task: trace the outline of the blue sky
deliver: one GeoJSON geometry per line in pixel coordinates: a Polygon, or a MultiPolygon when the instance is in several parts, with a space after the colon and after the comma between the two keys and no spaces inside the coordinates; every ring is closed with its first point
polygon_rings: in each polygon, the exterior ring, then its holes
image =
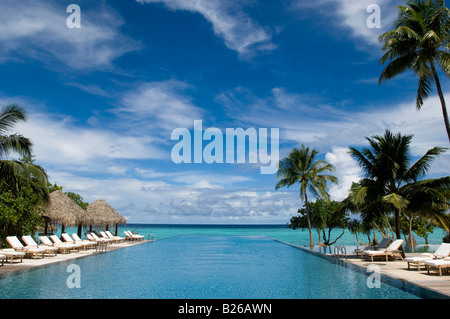
{"type": "MultiPolygon", "coordinates": [[[[29,122],[15,126],[15,130],[32,139],[37,162],[46,169],[51,181],[81,195],[88,203],[102,197],[132,223],[287,223],[301,205],[297,188],[275,190],[276,174],[260,175],[260,165],[248,163],[176,164],[171,160],[171,150],[177,141],[170,140],[172,131],[177,128],[193,129],[194,120],[202,120],[203,129],[216,128],[224,132],[226,128],[278,128],[280,135],[279,156],[284,157],[295,147],[303,144],[318,149],[322,156],[335,166],[339,184],[330,187],[332,199],[343,200],[352,181],[356,181],[363,175],[347,152],[347,146],[365,146],[365,137],[383,133],[385,129],[414,135],[412,150],[417,157],[433,146],[448,146],[437,96],[434,91],[420,112],[415,110],[416,80],[414,74],[406,73],[379,86],[378,79],[383,67],[378,62],[383,52],[376,38],[391,27],[399,2],[388,0],[351,0],[221,1],[155,0],[55,1],[2,0],[0,42],[0,104],[17,103],[28,109],[29,122]],[[73,3],[79,5],[81,12],[81,28],[68,28],[66,7],[73,3]],[[381,7],[381,28],[369,28],[366,22],[371,13],[366,10],[371,3],[381,7]]],[[[431,168],[430,176],[448,175],[449,155],[443,155],[431,168]]],[[[442,77],[444,92],[448,93],[448,82],[442,77]]]]}

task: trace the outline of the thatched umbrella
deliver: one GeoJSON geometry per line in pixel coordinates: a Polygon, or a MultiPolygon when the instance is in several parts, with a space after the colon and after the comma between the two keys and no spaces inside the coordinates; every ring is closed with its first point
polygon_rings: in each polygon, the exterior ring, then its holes
{"type": "Polygon", "coordinates": [[[53,222],[58,222],[62,224],[62,232],[65,232],[65,227],[70,226],[74,226],[87,225],[91,222],[88,220],[88,216],[85,211],[65,194],[62,191],[58,190],[53,192],[49,196],[49,204],[46,210],[42,214],[46,222],[45,233],[47,233],[47,228],[49,220],[53,222]]]}
{"type": "Polygon", "coordinates": [[[91,203],[87,208],[87,212],[91,221],[91,225],[95,225],[104,226],[108,229],[109,225],[115,225],[116,229],[115,228],[115,233],[117,236],[118,226],[120,224],[126,224],[126,219],[121,215],[105,201],[103,199],[99,199],[91,203]]]}

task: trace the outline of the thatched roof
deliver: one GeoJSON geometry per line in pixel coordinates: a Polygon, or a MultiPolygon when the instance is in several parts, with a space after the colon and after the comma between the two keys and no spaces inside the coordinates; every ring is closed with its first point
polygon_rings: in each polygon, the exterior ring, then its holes
{"type": "Polygon", "coordinates": [[[87,209],[87,212],[91,221],[92,225],[109,225],[122,224],[126,224],[126,219],[107,203],[103,199],[99,199],[89,205],[87,209]]]}
{"type": "Polygon", "coordinates": [[[60,190],[50,193],[49,198],[50,198],[48,207],[42,215],[49,218],[52,222],[58,222],[63,224],[66,226],[75,226],[80,224],[84,225],[88,225],[90,223],[87,219],[88,216],[84,210],[60,190]]]}

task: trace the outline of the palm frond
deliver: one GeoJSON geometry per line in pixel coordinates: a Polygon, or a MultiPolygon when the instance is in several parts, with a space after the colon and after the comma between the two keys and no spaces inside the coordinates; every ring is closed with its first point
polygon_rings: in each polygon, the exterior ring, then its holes
{"type": "Polygon", "coordinates": [[[419,78],[417,94],[416,101],[416,106],[417,110],[420,110],[424,102],[428,97],[432,89],[433,84],[435,83],[434,78],[431,72],[427,67],[422,73],[419,78]]]}
{"type": "Polygon", "coordinates": [[[427,173],[430,167],[433,160],[438,156],[446,152],[447,148],[439,147],[434,147],[426,152],[426,154],[416,161],[407,171],[404,178],[407,181],[416,181],[427,173]]]}
{"type": "Polygon", "coordinates": [[[17,134],[6,136],[0,136],[0,159],[8,157],[11,152],[15,152],[22,156],[27,157],[31,157],[32,145],[31,141],[27,138],[23,137],[24,136],[17,134]]]}
{"type": "Polygon", "coordinates": [[[27,121],[26,111],[21,107],[16,104],[11,104],[2,108],[0,112],[0,134],[2,135],[9,131],[17,122],[22,121],[27,121]]]}
{"type": "Polygon", "coordinates": [[[409,200],[405,198],[399,194],[395,193],[391,193],[384,196],[383,197],[383,201],[384,201],[392,205],[399,211],[403,211],[407,208],[409,204],[409,200]]]}

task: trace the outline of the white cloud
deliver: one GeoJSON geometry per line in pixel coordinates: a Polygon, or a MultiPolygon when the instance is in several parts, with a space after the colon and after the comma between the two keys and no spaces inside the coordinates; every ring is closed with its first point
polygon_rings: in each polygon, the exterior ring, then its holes
{"type": "Polygon", "coordinates": [[[119,106],[112,110],[118,117],[122,127],[129,127],[134,129],[137,127],[146,127],[146,129],[160,135],[162,134],[170,142],[170,132],[178,127],[189,128],[193,126],[194,120],[201,119],[206,112],[192,103],[189,96],[185,95],[183,91],[189,87],[186,83],[175,80],[169,80],[160,82],[150,82],[139,85],[136,89],[124,94],[119,106]]]}
{"type": "Polygon", "coordinates": [[[271,191],[253,191],[225,188],[212,184],[206,177],[196,184],[186,185],[179,185],[163,181],[150,181],[131,178],[97,179],[80,176],[66,172],[50,171],[49,174],[53,180],[64,186],[64,190],[75,192],[83,196],[84,201],[92,202],[99,198],[104,199],[128,220],[128,222],[155,223],[167,222],[171,220],[182,223],[202,223],[206,221],[212,223],[226,223],[231,220],[241,223],[287,223],[292,215],[294,215],[300,203],[296,192],[271,191]]]}
{"type": "Polygon", "coordinates": [[[0,27],[2,31],[0,35],[0,62],[12,60],[20,61],[29,58],[36,59],[52,66],[61,65],[76,69],[110,68],[113,60],[140,47],[139,43],[120,33],[120,28],[123,24],[122,18],[109,7],[104,4],[93,7],[82,6],[81,13],[81,28],[69,29],[66,24],[66,20],[69,15],[66,11],[66,6],[62,5],[56,1],[40,1],[38,6],[36,1],[28,0],[17,1],[13,0],[2,0],[0,15],[0,27]]]}
{"type": "Polygon", "coordinates": [[[296,0],[290,8],[302,13],[306,18],[308,10],[314,10],[315,12],[327,17],[331,24],[352,31],[349,33],[344,33],[352,36],[357,41],[361,40],[373,48],[373,46],[379,46],[378,37],[392,27],[393,22],[397,16],[396,3],[392,0],[341,0],[337,1],[331,0],[320,0],[312,1],[296,0]],[[378,5],[381,10],[381,28],[369,28],[367,24],[367,20],[374,11],[367,11],[368,7],[373,4],[378,5]]]}
{"type": "Polygon", "coordinates": [[[331,152],[327,152],[324,159],[335,167],[335,172],[336,173],[332,174],[338,178],[338,184],[330,184],[329,192],[331,199],[335,200],[340,201],[346,198],[349,190],[353,182],[358,182],[363,175],[363,174],[357,162],[348,153],[349,149],[344,147],[333,147],[331,152]]]}
{"type": "MultiPolygon", "coordinates": [[[[426,100],[421,110],[417,111],[415,105],[415,100],[405,101],[390,105],[381,106],[375,102],[371,105],[361,105],[360,110],[342,111],[337,107],[317,99],[300,94],[290,93],[283,89],[272,90],[272,95],[265,98],[259,98],[241,88],[239,88],[232,92],[225,92],[218,96],[216,101],[222,104],[228,116],[245,127],[280,127],[280,143],[286,143],[307,144],[325,152],[336,146],[342,147],[367,145],[365,138],[374,135],[383,134],[386,129],[404,134],[415,134],[411,146],[413,156],[421,156],[430,148],[436,146],[448,147],[448,140],[443,121],[440,102],[438,97],[434,95],[426,100]],[[284,107],[280,107],[280,101],[285,101],[284,107]]],[[[446,94],[445,99],[450,101],[450,94],[446,94]]]]}
{"type": "Polygon", "coordinates": [[[231,49],[236,51],[243,57],[250,56],[260,51],[269,51],[275,49],[275,45],[271,41],[271,32],[266,28],[260,26],[247,15],[243,12],[243,3],[236,1],[206,0],[199,0],[195,1],[185,0],[135,0],[141,3],[161,3],[173,10],[184,10],[201,14],[207,20],[211,23],[215,34],[223,39],[226,46],[231,49]]]}
{"type": "MultiPolygon", "coordinates": [[[[194,185],[197,183],[207,183],[215,187],[222,187],[244,182],[254,181],[254,179],[248,176],[236,175],[238,174],[214,173],[205,171],[184,169],[174,172],[162,171],[158,171],[152,168],[136,168],[137,176],[142,179],[151,180],[162,180],[169,181],[173,183],[188,185],[194,185]]],[[[190,164],[185,164],[184,168],[188,168],[190,164]]]]}
{"type": "Polygon", "coordinates": [[[60,120],[42,114],[34,113],[29,115],[29,121],[25,123],[18,123],[15,128],[19,132],[30,139],[33,144],[33,152],[40,163],[45,163],[54,167],[56,166],[63,170],[84,170],[90,172],[99,170],[103,172],[106,170],[117,174],[119,168],[112,163],[109,168],[105,166],[105,161],[110,162],[119,159],[148,159],[163,158],[167,155],[160,150],[153,142],[153,138],[144,135],[138,136],[126,135],[103,129],[83,127],[67,118],[60,120]]]}

